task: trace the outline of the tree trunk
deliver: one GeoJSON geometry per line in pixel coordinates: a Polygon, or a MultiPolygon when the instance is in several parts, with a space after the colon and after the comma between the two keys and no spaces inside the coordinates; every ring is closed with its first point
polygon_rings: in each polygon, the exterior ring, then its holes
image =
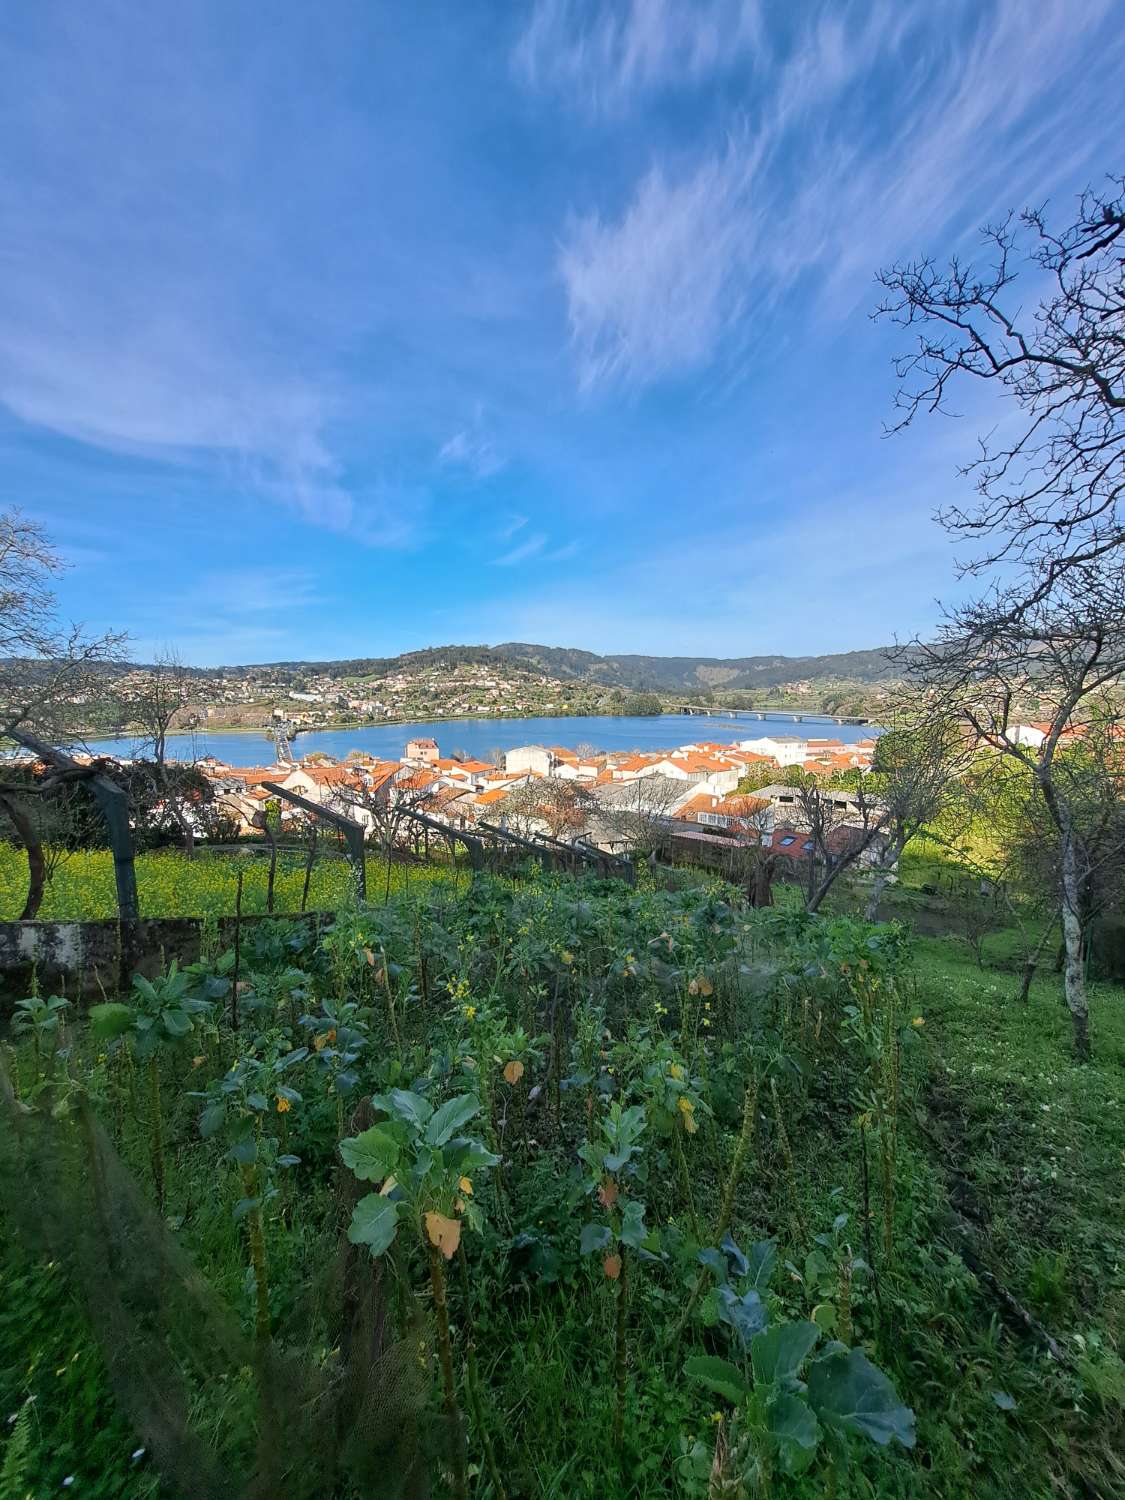
{"type": "Polygon", "coordinates": [[[31,920],[35,918],[42,901],[46,878],[46,864],[42,845],[33,820],[27,812],[15,799],[5,796],[0,798],[0,803],[10,820],[25,849],[28,863],[28,889],[24,907],[18,920],[31,920]]]}
{"type": "Polygon", "coordinates": [[[1019,999],[1020,1003],[1026,1005],[1029,1001],[1030,989],[1038,967],[1040,957],[1048,939],[1053,922],[1044,931],[1033,951],[1028,956],[1025,961],[1019,999]]]}
{"type": "Polygon", "coordinates": [[[1059,833],[1061,850],[1060,875],[1064,968],[1064,996],[1072,1018],[1075,1057],[1082,1062],[1089,1060],[1090,1046],[1084,960],[1084,936],[1082,924],[1082,894],[1076,843],[1070,808],[1058,795],[1055,787],[1048,777],[1040,775],[1040,789],[1049,813],[1059,833]]]}
{"type": "Polygon", "coordinates": [[[875,923],[878,919],[878,914],[883,894],[890,877],[890,870],[880,869],[876,875],[866,907],[865,918],[868,922],[875,923]]]}
{"type": "Polygon", "coordinates": [[[267,912],[272,914],[274,907],[274,892],[277,862],[277,844],[276,837],[269,823],[267,813],[264,829],[270,845],[270,859],[267,878],[267,912]]]}
{"type": "Polygon", "coordinates": [[[1090,1054],[1088,1011],[1084,963],[1084,938],[1080,914],[1080,893],[1077,860],[1073,837],[1068,826],[1064,826],[1062,854],[1062,921],[1065,950],[1064,983],[1066,1002],[1071,1014],[1075,1054],[1079,1061],[1088,1061],[1090,1054]]]}
{"type": "Polygon", "coordinates": [[[751,906],[757,909],[773,906],[772,884],[775,868],[775,860],[773,856],[755,859],[751,879],[750,894],[751,906]]]}

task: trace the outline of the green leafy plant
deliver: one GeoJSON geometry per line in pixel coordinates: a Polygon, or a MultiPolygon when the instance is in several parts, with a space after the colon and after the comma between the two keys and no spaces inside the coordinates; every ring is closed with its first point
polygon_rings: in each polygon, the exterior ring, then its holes
{"type": "Polygon", "coordinates": [[[756,1494],[769,1495],[775,1473],[798,1475],[808,1470],[823,1449],[834,1471],[847,1463],[849,1437],[858,1435],[883,1446],[895,1440],[909,1449],[915,1441],[913,1412],[900,1402],[891,1380],[870,1361],[864,1351],[832,1340],[813,1357],[823,1330],[812,1321],[771,1322],[763,1295],[776,1259],[772,1241],[755,1245],[747,1257],[728,1236],[719,1248],[702,1251],[699,1259],[720,1278],[716,1297],[719,1319],[730,1328],[737,1362],[714,1355],[696,1355],[685,1361],[685,1373],[725,1398],[735,1408],[724,1437],[720,1466],[725,1477],[756,1494]]]}
{"type": "Polygon", "coordinates": [[[44,1056],[47,1060],[46,1073],[48,1078],[53,1074],[60,1031],[69,1003],[64,997],[54,996],[45,998],[35,995],[16,1001],[12,1016],[12,1029],[16,1036],[30,1036],[33,1048],[36,1086],[44,1075],[44,1056]]]}
{"type": "Polygon", "coordinates": [[[453,1097],[436,1107],[424,1096],[408,1090],[394,1089],[372,1097],[372,1107],[386,1118],[363,1132],[340,1142],[340,1156],[359,1180],[382,1185],[356,1202],[347,1234],[352,1243],[366,1246],[375,1259],[388,1253],[403,1225],[425,1254],[434,1306],[445,1409],[454,1443],[453,1484],[456,1495],[465,1495],[466,1479],[444,1264],[459,1250],[463,1225],[478,1229],[481,1215],[474,1201],[474,1173],[496,1166],[500,1159],[478,1140],[460,1133],[481,1111],[480,1099],[468,1093],[453,1097]]]}
{"type": "Polygon", "coordinates": [[[638,1197],[625,1195],[621,1186],[636,1184],[640,1167],[640,1142],[647,1125],[644,1107],[638,1104],[624,1108],[616,1101],[600,1119],[597,1137],[582,1144],[578,1152],[589,1168],[587,1190],[603,1211],[602,1221],[586,1223],[580,1234],[580,1249],[583,1256],[601,1252],[603,1274],[617,1286],[614,1369],[615,1402],[614,1407],[613,1440],[616,1451],[622,1450],[628,1375],[627,1327],[629,1286],[629,1251],[652,1255],[660,1242],[644,1225],[645,1203],[638,1197]]]}
{"type": "Polygon", "coordinates": [[[90,1016],[93,1038],[108,1044],[127,1038],[135,1057],[145,1065],[148,1090],[150,1157],[157,1207],[164,1212],[166,1180],[163,1137],[160,1067],[161,1052],[183,1051],[199,1020],[210,1013],[211,1003],[192,994],[193,977],[173,961],[165,973],[151,981],[138,973],[133,978],[133,1003],[109,1002],[93,1007],[90,1016]]]}
{"type": "Polygon", "coordinates": [[[271,1324],[269,1283],[265,1228],[265,1209],[279,1195],[274,1170],[299,1166],[300,1157],[284,1149],[282,1135],[267,1127],[267,1122],[284,1121],[294,1105],[302,1102],[302,1095],[284,1081],[284,1075],[304,1060],[305,1048],[281,1053],[278,1036],[267,1036],[260,1044],[262,1050],[237,1059],[225,1075],[200,1095],[205,1101],[199,1120],[199,1132],[204,1139],[223,1134],[229,1143],[225,1156],[238,1170],[243,1194],[232,1209],[235,1221],[245,1221],[255,1297],[255,1329],[259,1340],[269,1338],[271,1324]]]}

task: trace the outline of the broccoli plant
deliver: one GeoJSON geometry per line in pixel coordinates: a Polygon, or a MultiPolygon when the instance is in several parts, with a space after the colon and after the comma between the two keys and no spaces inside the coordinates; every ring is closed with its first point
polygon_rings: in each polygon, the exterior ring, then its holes
{"type": "Polygon", "coordinates": [[[763,1295],[776,1259],[772,1241],[755,1245],[747,1257],[728,1235],[720,1248],[701,1251],[700,1260],[716,1274],[715,1303],[719,1320],[729,1327],[734,1360],[700,1354],[685,1361],[685,1372],[730,1402],[734,1410],[717,1446],[715,1460],[721,1481],[735,1493],[770,1494],[774,1474],[798,1475],[806,1471],[824,1451],[834,1476],[847,1462],[850,1437],[859,1436],[884,1447],[894,1441],[909,1449],[915,1444],[914,1413],[900,1401],[891,1380],[869,1360],[864,1351],[833,1339],[814,1354],[823,1334],[820,1325],[807,1321],[772,1322],[763,1295]]]}

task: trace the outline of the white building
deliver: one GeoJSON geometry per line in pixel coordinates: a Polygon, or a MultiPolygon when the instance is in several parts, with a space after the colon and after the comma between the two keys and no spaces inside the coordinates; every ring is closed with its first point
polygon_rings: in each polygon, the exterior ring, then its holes
{"type": "Polygon", "coordinates": [[[738,748],[771,757],[782,766],[803,764],[808,755],[808,741],[797,736],[777,735],[739,741],[738,748]]]}
{"type": "Polygon", "coordinates": [[[555,757],[551,751],[545,747],[536,745],[528,745],[513,749],[505,753],[504,760],[505,771],[510,773],[519,772],[547,776],[552,773],[555,763],[555,757]]]}

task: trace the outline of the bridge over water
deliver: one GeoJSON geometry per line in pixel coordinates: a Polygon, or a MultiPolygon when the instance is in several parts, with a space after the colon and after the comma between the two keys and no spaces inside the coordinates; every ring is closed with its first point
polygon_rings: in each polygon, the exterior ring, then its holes
{"type": "Polygon", "coordinates": [[[689,716],[706,716],[786,723],[818,723],[855,726],[863,726],[873,722],[865,717],[831,715],[820,712],[805,713],[774,708],[753,708],[735,709],[718,706],[686,703],[675,703],[670,705],[667,711],[689,716]]]}

